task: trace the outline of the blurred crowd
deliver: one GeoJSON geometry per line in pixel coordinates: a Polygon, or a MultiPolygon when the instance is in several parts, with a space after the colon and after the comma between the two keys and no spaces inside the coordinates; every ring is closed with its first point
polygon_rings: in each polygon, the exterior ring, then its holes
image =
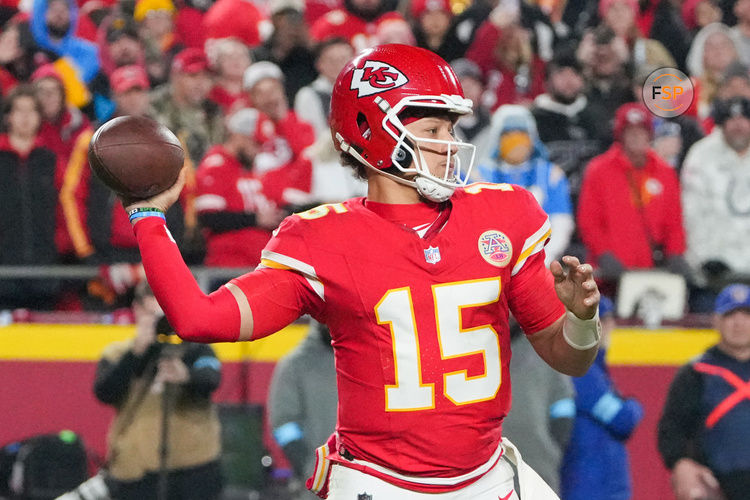
{"type": "Polygon", "coordinates": [[[615,295],[617,281],[626,271],[657,268],[683,277],[690,289],[690,311],[709,312],[715,292],[728,281],[750,277],[750,153],[750,0],[382,0],[1,0],[0,5],[0,85],[3,115],[0,149],[0,266],[83,264],[100,266],[100,277],[76,287],[59,280],[0,280],[0,309],[17,307],[72,309],[116,305],[119,296],[139,279],[137,244],[120,201],[89,171],[86,154],[93,131],[105,121],[121,115],[150,115],[171,129],[185,146],[189,180],[179,202],[167,215],[170,229],[189,264],[250,269],[256,265],[272,230],[290,213],[364,194],[366,186],[339,163],[327,125],[328,105],[335,77],[356,52],[379,43],[401,43],[430,48],[452,64],[476,113],[457,122],[456,134],[478,147],[472,180],[517,183],[530,189],[549,214],[553,230],[548,260],[569,252],[594,264],[604,292],[615,295]],[[654,69],[677,68],[690,76],[695,96],[687,112],[675,118],[654,117],[643,104],[643,84],[654,69]]]}

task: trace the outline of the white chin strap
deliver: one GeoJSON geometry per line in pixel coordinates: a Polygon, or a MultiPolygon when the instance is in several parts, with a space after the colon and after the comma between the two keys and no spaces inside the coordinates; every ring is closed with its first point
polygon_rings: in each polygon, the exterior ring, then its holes
{"type": "Polygon", "coordinates": [[[439,203],[443,202],[450,198],[455,191],[455,187],[449,187],[439,184],[432,179],[418,175],[415,180],[416,188],[419,194],[431,201],[439,203]]]}

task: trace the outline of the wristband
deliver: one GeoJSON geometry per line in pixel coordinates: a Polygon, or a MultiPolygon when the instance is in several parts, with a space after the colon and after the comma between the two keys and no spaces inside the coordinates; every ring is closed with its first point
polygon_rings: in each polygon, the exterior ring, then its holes
{"type": "Polygon", "coordinates": [[[566,342],[573,348],[577,350],[587,350],[597,345],[601,337],[601,325],[598,310],[593,318],[585,320],[578,318],[572,311],[567,311],[563,326],[563,336],[566,342]]]}
{"type": "Polygon", "coordinates": [[[141,218],[154,216],[162,218],[163,220],[167,220],[163,211],[157,208],[151,207],[142,207],[140,208],[136,208],[128,211],[129,220],[131,224],[141,218]]]}
{"type": "Polygon", "coordinates": [[[137,213],[144,212],[157,212],[164,213],[164,211],[158,208],[154,207],[140,207],[129,210],[127,213],[129,217],[137,213]]]}

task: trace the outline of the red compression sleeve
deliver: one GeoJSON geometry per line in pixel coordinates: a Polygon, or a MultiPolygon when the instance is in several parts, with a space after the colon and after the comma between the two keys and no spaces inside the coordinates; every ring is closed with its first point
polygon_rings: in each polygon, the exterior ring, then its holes
{"type": "Polygon", "coordinates": [[[238,340],[240,333],[240,310],[237,302],[226,286],[209,295],[203,293],[185,263],[163,220],[157,217],[147,217],[136,223],[134,228],[148,282],[172,326],[181,339],[198,342],[221,342],[238,340]]]}
{"type": "Polygon", "coordinates": [[[315,293],[304,277],[295,271],[282,269],[262,268],[232,280],[229,285],[236,285],[247,300],[252,317],[252,340],[258,339],[276,332],[293,322],[303,314],[318,310],[323,301],[315,293]]]}

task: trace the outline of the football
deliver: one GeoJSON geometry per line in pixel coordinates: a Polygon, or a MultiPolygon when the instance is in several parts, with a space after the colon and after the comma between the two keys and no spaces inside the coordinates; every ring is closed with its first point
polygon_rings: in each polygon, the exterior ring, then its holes
{"type": "Polygon", "coordinates": [[[151,118],[139,116],[123,116],[112,119],[101,126],[94,134],[89,145],[88,156],[90,167],[102,182],[117,193],[131,200],[146,199],[166,190],[174,184],[184,163],[184,152],[179,140],[169,129],[151,118]]]}

